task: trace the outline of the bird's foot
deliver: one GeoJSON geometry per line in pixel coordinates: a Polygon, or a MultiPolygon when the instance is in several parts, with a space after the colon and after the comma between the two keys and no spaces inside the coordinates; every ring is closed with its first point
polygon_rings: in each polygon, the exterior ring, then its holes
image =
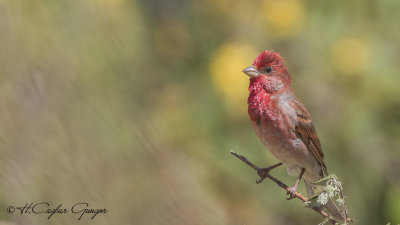
{"type": "Polygon", "coordinates": [[[290,187],[288,188],[287,193],[289,195],[287,199],[288,200],[292,200],[290,199],[296,198],[296,195],[298,187],[296,184],[296,186],[290,187]]]}
{"type": "Polygon", "coordinates": [[[305,171],[305,170],[303,167],[298,178],[294,186],[292,187],[287,188],[287,194],[290,196],[286,199],[289,200],[290,200],[296,197],[298,186],[300,182],[300,181],[302,178],[305,171]]]}

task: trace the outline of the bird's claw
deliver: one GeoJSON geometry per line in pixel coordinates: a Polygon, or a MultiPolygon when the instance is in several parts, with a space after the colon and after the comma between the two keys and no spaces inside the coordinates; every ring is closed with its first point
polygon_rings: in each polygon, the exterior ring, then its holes
{"type": "Polygon", "coordinates": [[[288,200],[292,200],[290,199],[296,198],[297,188],[299,187],[292,187],[288,188],[287,194],[290,196],[286,199],[288,200]]]}
{"type": "Polygon", "coordinates": [[[261,168],[257,170],[257,172],[260,177],[260,179],[256,180],[256,183],[259,184],[266,178],[269,173],[271,169],[269,168],[261,168]]]}

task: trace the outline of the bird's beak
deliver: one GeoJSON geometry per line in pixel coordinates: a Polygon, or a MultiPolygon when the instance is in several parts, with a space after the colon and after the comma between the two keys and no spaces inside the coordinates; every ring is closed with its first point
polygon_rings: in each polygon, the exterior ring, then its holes
{"type": "Polygon", "coordinates": [[[259,74],[258,70],[253,66],[250,66],[246,68],[242,71],[246,74],[251,77],[257,77],[259,74]]]}

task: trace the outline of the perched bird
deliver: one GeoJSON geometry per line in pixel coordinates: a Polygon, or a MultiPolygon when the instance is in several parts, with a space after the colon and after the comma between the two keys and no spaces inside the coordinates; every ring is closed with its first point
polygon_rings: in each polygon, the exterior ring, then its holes
{"type": "MultiPolygon", "coordinates": [[[[248,112],[254,128],[257,135],[261,141],[274,156],[281,162],[273,166],[262,169],[257,173],[262,177],[258,182],[262,181],[271,169],[275,168],[281,165],[285,165],[289,175],[300,174],[296,184],[288,191],[289,199],[294,197],[301,179],[304,178],[305,185],[309,196],[313,194],[312,183],[328,175],[327,168],[324,161],[324,154],[318,137],[309,113],[305,107],[296,97],[293,91],[291,83],[292,81],[284,60],[277,52],[271,51],[263,51],[255,60],[252,66],[246,68],[242,71],[250,77],[248,104],[248,112]]],[[[331,206],[327,205],[328,210],[333,215],[337,217],[342,217],[338,209],[330,201],[331,206]]]]}

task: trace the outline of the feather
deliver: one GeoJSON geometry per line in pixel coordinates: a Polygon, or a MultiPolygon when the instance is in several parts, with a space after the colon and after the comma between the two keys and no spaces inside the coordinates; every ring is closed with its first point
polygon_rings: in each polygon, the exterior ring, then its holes
{"type": "Polygon", "coordinates": [[[296,99],[292,100],[292,104],[296,104],[297,114],[298,118],[298,122],[295,127],[295,132],[297,136],[301,139],[307,148],[313,155],[321,166],[321,177],[328,174],[328,172],[324,160],[324,155],[321,144],[318,137],[314,126],[311,119],[310,115],[306,109],[303,104],[296,99]]]}

